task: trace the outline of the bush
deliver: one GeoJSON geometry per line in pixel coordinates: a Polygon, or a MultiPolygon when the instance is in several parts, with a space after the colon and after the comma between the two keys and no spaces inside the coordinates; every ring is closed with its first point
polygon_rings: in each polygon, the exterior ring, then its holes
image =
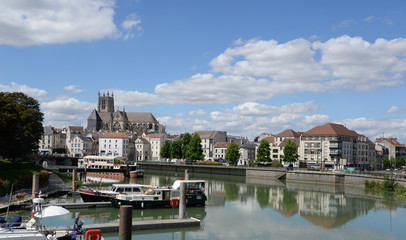
{"type": "Polygon", "coordinates": [[[195,164],[199,165],[203,165],[218,166],[222,166],[223,164],[219,162],[203,161],[197,161],[199,162],[195,162],[195,164]]]}

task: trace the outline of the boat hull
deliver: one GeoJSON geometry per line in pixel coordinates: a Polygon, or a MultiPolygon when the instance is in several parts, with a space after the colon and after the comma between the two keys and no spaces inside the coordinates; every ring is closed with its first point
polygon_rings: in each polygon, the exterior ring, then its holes
{"type": "Polygon", "coordinates": [[[144,176],[144,171],[140,170],[135,170],[137,171],[130,171],[130,178],[143,178],[144,176]]]}
{"type": "Polygon", "coordinates": [[[84,202],[109,202],[112,197],[115,197],[115,194],[109,194],[101,193],[97,191],[89,190],[79,190],[79,193],[81,197],[84,202]]]}
{"type": "MultiPolygon", "coordinates": [[[[118,208],[122,205],[130,205],[134,208],[140,209],[147,208],[170,208],[170,200],[124,200],[115,198],[111,198],[111,202],[114,207],[118,208]]],[[[204,195],[187,195],[186,198],[186,206],[189,207],[204,207],[206,203],[206,196],[204,195]]]]}

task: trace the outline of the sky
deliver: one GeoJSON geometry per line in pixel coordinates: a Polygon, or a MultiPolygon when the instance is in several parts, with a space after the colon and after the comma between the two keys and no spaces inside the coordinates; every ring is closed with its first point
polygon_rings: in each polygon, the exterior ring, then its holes
{"type": "Polygon", "coordinates": [[[227,131],[228,134],[247,137],[251,140],[265,132],[277,134],[286,129],[305,132],[316,126],[330,122],[342,124],[375,141],[375,137],[394,137],[406,144],[406,90],[405,83],[406,61],[406,1],[402,0],[336,0],[327,1],[317,0],[124,0],[0,0],[0,91],[23,92],[39,101],[44,117],[44,124],[60,128],[68,126],[87,126],[87,118],[97,104],[97,93],[114,93],[116,109],[137,112],[151,112],[170,134],[209,130],[227,131]]]}

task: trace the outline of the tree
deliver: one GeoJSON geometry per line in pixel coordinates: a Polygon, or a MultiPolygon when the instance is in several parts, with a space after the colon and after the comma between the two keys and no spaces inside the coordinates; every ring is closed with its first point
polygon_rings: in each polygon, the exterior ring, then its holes
{"type": "Polygon", "coordinates": [[[189,144],[192,137],[189,133],[185,133],[185,134],[182,139],[182,157],[185,158],[186,158],[186,156],[187,148],[189,144]]]}
{"type": "Polygon", "coordinates": [[[166,140],[163,145],[160,152],[160,157],[163,158],[171,158],[171,145],[170,141],[166,140]]]}
{"type": "Polygon", "coordinates": [[[185,154],[186,161],[187,160],[193,160],[191,161],[199,160],[203,160],[204,158],[203,151],[202,149],[200,136],[198,134],[194,134],[189,143],[187,146],[186,156],[185,154]]]}
{"type": "Polygon", "coordinates": [[[239,148],[239,147],[236,143],[232,142],[234,143],[230,143],[226,151],[225,156],[226,160],[230,163],[234,165],[235,165],[240,157],[239,148]]]}
{"type": "Polygon", "coordinates": [[[396,167],[398,168],[405,165],[406,163],[406,158],[402,156],[403,157],[400,157],[396,158],[396,167]]]}
{"type": "Polygon", "coordinates": [[[8,158],[12,160],[37,151],[39,140],[43,132],[42,122],[43,120],[43,114],[40,110],[38,101],[20,92],[9,93],[7,92],[0,92],[0,155],[8,158]]]}
{"type": "Polygon", "coordinates": [[[283,159],[284,162],[290,162],[288,163],[295,162],[296,162],[297,158],[298,158],[297,149],[296,143],[288,139],[288,140],[283,150],[284,154],[283,159]]]}
{"type": "Polygon", "coordinates": [[[271,161],[270,157],[270,153],[269,142],[266,140],[264,139],[260,141],[260,145],[258,146],[257,153],[257,162],[269,162],[271,161]]]}
{"type": "Polygon", "coordinates": [[[183,154],[182,153],[182,140],[177,140],[172,143],[171,153],[171,157],[174,158],[178,159],[182,159],[183,154]]]}
{"type": "Polygon", "coordinates": [[[387,157],[385,157],[382,161],[382,163],[384,167],[384,168],[392,166],[391,165],[391,160],[387,157]]]}

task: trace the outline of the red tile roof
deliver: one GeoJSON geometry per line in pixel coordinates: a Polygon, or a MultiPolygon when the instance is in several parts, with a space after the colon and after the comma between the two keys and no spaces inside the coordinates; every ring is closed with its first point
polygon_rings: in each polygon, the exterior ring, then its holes
{"type": "Polygon", "coordinates": [[[149,134],[145,137],[150,138],[161,138],[165,136],[167,134],[162,133],[164,134],[149,134]]]}
{"type": "Polygon", "coordinates": [[[218,142],[213,146],[216,148],[227,148],[230,144],[230,142],[218,142]]]}
{"type": "Polygon", "coordinates": [[[102,138],[129,138],[129,136],[127,134],[120,132],[116,133],[107,133],[99,137],[102,138]]]}
{"type": "Polygon", "coordinates": [[[327,123],[327,124],[319,126],[317,126],[304,133],[303,135],[333,135],[348,136],[357,137],[360,135],[354,131],[348,129],[344,126],[339,124],[329,123],[327,123]]]}
{"type": "Polygon", "coordinates": [[[291,129],[286,129],[288,130],[285,130],[282,132],[276,135],[278,137],[300,137],[300,134],[297,132],[291,129]]]}

